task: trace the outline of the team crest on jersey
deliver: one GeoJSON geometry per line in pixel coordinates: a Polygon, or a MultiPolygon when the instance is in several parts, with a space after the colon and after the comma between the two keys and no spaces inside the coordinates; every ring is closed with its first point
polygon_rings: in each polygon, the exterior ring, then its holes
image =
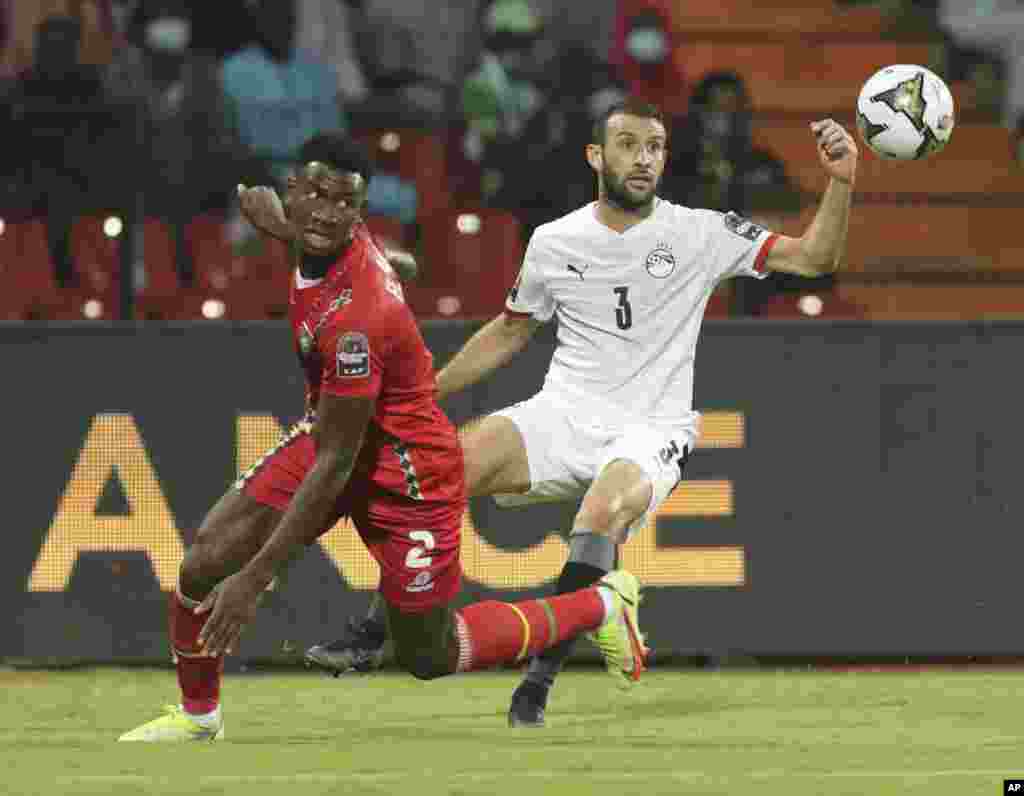
{"type": "Polygon", "coordinates": [[[336,359],[337,377],[347,379],[368,377],[370,370],[370,349],[367,336],[359,332],[347,332],[341,336],[337,344],[336,359]]]}
{"type": "Polygon", "coordinates": [[[676,262],[674,255],[670,247],[667,243],[658,243],[655,249],[650,252],[645,259],[645,267],[649,274],[654,277],[660,279],[666,278],[675,270],[676,262]]]}
{"type": "Polygon", "coordinates": [[[727,229],[735,234],[752,242],[755,242],[764,230],[763,228],[734,212],[728,212],[722,218],[727,229]]]}

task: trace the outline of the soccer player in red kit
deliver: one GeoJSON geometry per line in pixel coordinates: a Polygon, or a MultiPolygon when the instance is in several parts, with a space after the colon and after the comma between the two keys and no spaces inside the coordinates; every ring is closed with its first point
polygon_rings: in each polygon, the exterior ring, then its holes
{"type": "Polygon", "coordinates": [[[643,645],[636,625],[637,579],[622,570],[611,573],[593,587],[545,599],[516,603],[480,602],[456,611],[450,605],[460,586],[460,530],[466,499],[462,452],[455,429],[436,403],[432,357],[403,298],[402,286],[387,259],[374,244],[361,219],[371,167],[365,156],[341,135],[321,133],[302,146],[299,172],[289,180],[281,209],[272,189],[240,189],[243,211],[259,226],[288,225],[275,233],[292,241],[296,267],[292,276],[290,318],[296,351],[306,378],[306,416],[234,484],[207,515],[182,564],[177,589],[170,599],[169,626],[182,700],[163,715],[121,736],[124,741],[213,740],[224,736],[219,690],[224,654],[232,651],[243,629],[255,616],[258,598],[289,561],[344,516],[350,517],[381,570],[381,588],[398,663],[417,678],[428,679],[522,660],[581,632],[600,630],[607,664],[636,677],[643,668],[643,645]]]}

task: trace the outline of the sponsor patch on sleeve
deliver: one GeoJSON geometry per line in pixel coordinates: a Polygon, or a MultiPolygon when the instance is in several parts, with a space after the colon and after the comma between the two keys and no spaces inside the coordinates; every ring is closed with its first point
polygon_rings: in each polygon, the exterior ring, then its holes
{"type": "Polygon", "coordinates": [[[364,378],[370,374],[370,348],[367,336],[360,332],[346,332],[338,340],[336,355],[337,377],[347,379],[364,378]]]}
{"type": "Polygon", "coordinates": [[[724,213],[723,220],[726,228],[733,233],[750,241],[755,242],[764,231],[763,228],[734,212],[724,213]]]}

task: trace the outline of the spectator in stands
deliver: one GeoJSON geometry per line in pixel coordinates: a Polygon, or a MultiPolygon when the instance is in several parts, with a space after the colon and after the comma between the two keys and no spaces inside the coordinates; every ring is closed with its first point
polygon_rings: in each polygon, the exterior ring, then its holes
{"type": "Polygon", "coordinates": [[[666,168],[663,190],[665,197],[684,205],[722,210],[742,210],[746,205],[742,175],[752,149],[750,99],[744,80],[735,72],[719,71],[707,74],[698,83],[690,96],[688,113],[682,120],[673,122],[670,161],[666,168]]]}
{"type": "MultiPolygon", "coordinates": [[[[738,212],[773,229],[782,229],[803,207],[806,198],[788,177],[783,163],[770,153],[755,149],[752,142],[751,101],[745,82],[738,74],[727,70],[708,73],[700,80],[689,98],[689,113],[674,124],[670,144],[670,162],[665,171],[663,196],[686,206],[738,212]]],[[[765,280],[741,280],[732,284],[732,313],[739,315],[758,315],[762,305],[780,290],[788,289],[792,281],[776,274],[765,280]]],[[[799,284],[799,289],[827,290],[831,288],[831,276],[799,284]]]]}
{"type": "Polygon", "coordinates": [[[351,32],[350,9],[340,0],[297,0],[296,47],[301,51],[312,54],[331,67],[335,75],[337,96],[343,105],[359,103],[367,98],[369,91],[366,78],[355,53],[351,32]]]}
{"type": "Polygon", "coordinates": [[[531,0],[531,4],[544,20],[544,27],[549,37],[561,52],[578,47],[583,49],[587,57],[600,64],[609,64],[611,60],[611,44],[614,38],[617,11],[619,3],[615,0],[587,0],[586,4],[575,0],[531,0]]]}
{"type": "Polygon", "coordinates": [[[501,147],[495,147],[496,155],[504,154],[503,162],[497,156],[487,161],[491,170],[497,170],[493,164],[504,163],[495,193],[489,200],[492,205],[513,210],[519,217],[527,236],[540,224],[589,202],[593,194],[593,173],[578,154],[590,139],[593,123],[608,107],[626,98],[625,88],[616,80],[614,67],[598,59],[591,48],[580,45],[570,45],[559,50],[556,62],[546,69],[546,73],[557,76],[557,80],[538,83],[544,93],[545,102],[525,127],[518,142],[510,140],[501,147]],[[545,179],[537,179],[537,174],[543,174],[545,179]]]}
{"type": "Polygon", "coordinates": [[[124,187],[126,194],[141,195],[141,207],[133,204],[136,213],[163,218],[171,224],[176,245],[176,261],[180,278],[185,285],[191,282],[194,270],[185,234],[188,221],[198,213],[226,209],[234,196],[237,182],[254,176],[228,109],[216,62],[209,56],[190,50],[191,20],[187,0],[142,0],[137,6],[127,30],[131,44],[123,46],[105,73],[106,94],[124,108],[125,118],[137,119],[135,128],[126,124],[135,157],[136,168],[122,170],[131,180],[124,187]]]}
{"type": "Polygon", "coordinates": [[[466,78],[462,95],[462,109],[468,125],[466,148],[479,161],[492,161],[492,168],[520,168],[522,152],[506,151],[510,145],[513,150],[527,149],[521,139],[529,124],[545,106],[548,100],[544,76],[553,64],[554,51],[544,36],[541,19],[526,0],[496,0],[489,8],[484,17],[484,46],[478,67],[466,78]],[[508,155],[512,162],[506,163],[501,155],[508,155]]]}
{"type": "Polygon", "coordinates": [[[34,45],[35,62],[32,68],[1,88],[5,146],[0,155],[0,174],[4,175],[4,204],[46,215],[50,252],[59,284],[73,284],[77,278],[70,250],[70,232],[74,218],[91,207],[100,206],[108,200],[102,195],[106,173],[112,170],[108,152],[104,147],[119,124],[104,100],[99,68],[79,62],[82,25],[78,19],[66,15],[46,18],[36,29],[34,45]]]}
{"type": "Polygon", "coordinates": [[[98,66],[108,63],[112,56],[115,42],[115,31],[111,0],[7,0],[1,8],[5,13],[4,25],[7,30],[8,41],[0,54],[0,76],[12,77],[32,68],[36,60],[34,52],[37,28],[44,20],[51,17],[70,17],[76,20],[80,27],[78,59],[80,63],[98,66]]]}
{"type": "Polygon", "coordinates": [[[356,51],[371,88],[371,100],[361,108],[368,126],[414,126],[441,129],[457,118],[459,89],[466,74],[478,60],[481,47],[479,22],[483,0],[344,0],[354,12],[352,18],[356,51]]]}
{"type": "Polygon", "coordinates": [[[657,103],[670,116],[686,111],[685,97],[680,90],[684,80],[673,57],[668,9],[654,6],[632,13],[623,2],[617,12],[611,55],[612,63],[617,66],[630,94],[657,103]]]}
{"type": "Polygon", "coordinates": [[[1008,127],[1020,130],[1024,125],[1024,2],[1020,0],[942,0],[939,4],[939,20],[957,43],[991,52],[1002,60],[1006,75],[1006,90],[1004,104],[1004,116],[1008,127]]]}
{"type": "Polygon", "coordinates": [[[234,108],[243,142],[257,155],[267,159],[276,175],[283,177],[292,163],[302,142],[319,130],[346,130],[346,117],[337,100],[337,78],[329,65],[296,47],[296,0],[252,0],[250,15],[254,42],[227,59],[222,65],[222,80],[225,91],[234,108]]]}

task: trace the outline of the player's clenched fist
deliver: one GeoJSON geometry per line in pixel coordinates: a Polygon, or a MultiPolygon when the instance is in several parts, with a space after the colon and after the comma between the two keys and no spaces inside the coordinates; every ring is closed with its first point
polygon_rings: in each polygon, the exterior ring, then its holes
{"type": "Polygon", "coordinates": [[[820,121],[812,122],[810,126],[817,140],[819,155],[822,164],[831,177],[850,184],[854,180],[859,152],[854,139],[843,126],[831,119],[825,119],[820,121]]]}
{"type": "Polygon", "coordinates": [[[241,210],[250,223],[258,229],[278,239],[288,240],[294,236],[293,230],[286,218],[283,205],[279,197],[273,188],[263,186],[247,187],[239,183],[237,189],[241,210]]]}

